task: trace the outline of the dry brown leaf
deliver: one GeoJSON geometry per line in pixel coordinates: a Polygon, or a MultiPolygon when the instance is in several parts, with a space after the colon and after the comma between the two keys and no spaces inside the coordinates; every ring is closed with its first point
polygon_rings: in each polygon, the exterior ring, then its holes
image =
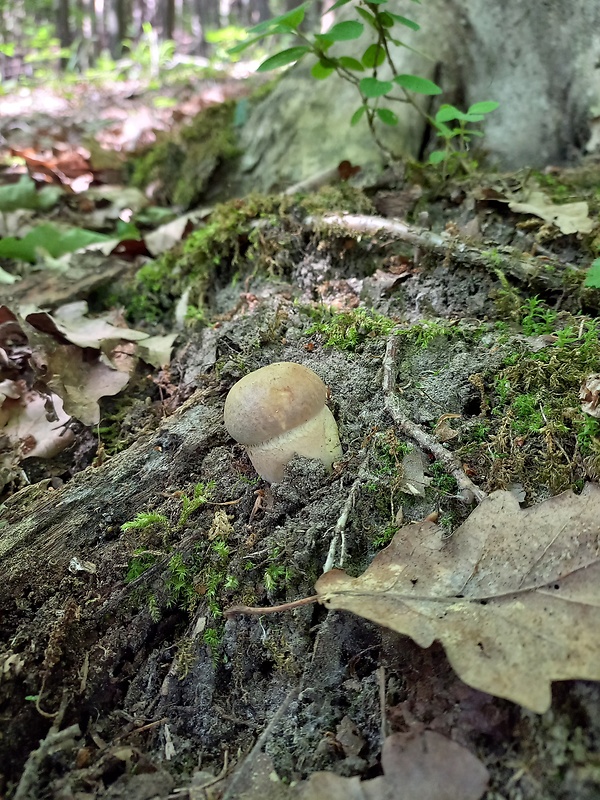
{"type": "Polygon", "coordinates": [[[511,492],[496,492],[487,497],[450,539],[444,539],[440,527],[428,522],[403,527],[360,578],[351,578],[339,569],[327,573],[315,584],[322,603],[333,609],[346,609],[413,638],[422,648],[441,640],[451,663],[462,680],[473,687],[513,701],[541,714],[550,707],[552,680],[579,679],[600,680],[600,486],[588,483],[579,497],[569,491],[523,511],[511,492]]]}
{"type": "Polygon", "coordinates": [[[146,333],[115,325],[107,316],[103,318],[87,318],[88,307],[86,301],[77,301],[62,306],[55,311],[53,315],[41,310],[31,311],[25,315],[26,321],[36,329],[55,337],[59,341],[67,341],[82,348],[90,347],[96,349],[101,349],[106,342],[113,342],[121,340],[137,341],[149,338],[146,333]]]}
{"type": "Polygon", "coordinates": [[[587,202],[582,201],[562,204],[553,204],[544,193],[538,190],[530,191],[522,200],[513,199],[508,205],[511,210],[520,213],[531,214],[557,226],[563,234],[582,233],[590,233],[594,227],[594,222],[589,216],[589,208],[587,202]]]}
{"type": "Polygon", "coordinates": [[[485,767],[469,750],[435,732],[427,731],[414,738],[401,734],[395,734],[387,738],[383,746],[382,761],[384,776],[361,782],[359,778],[344,778],[328,772],[319,772],[312,775],[307,783],[301,786],[300,795],[301,800],[394,800],[401,798],[405,800],[478,800],[486,790],[489,776],[485,767]]]}

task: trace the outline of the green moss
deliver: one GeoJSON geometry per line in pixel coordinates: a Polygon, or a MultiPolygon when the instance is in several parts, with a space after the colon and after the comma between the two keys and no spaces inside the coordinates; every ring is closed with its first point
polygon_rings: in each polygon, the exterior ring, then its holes
{"type": "Polygon", "coordinates": [[[475,472],[489,477],[486,489],[504,488],[513,483],[521,483],[530,497],[548,492],[555,493],[578,485],[583,479],[596,478],[600,472],[600,424],[582,411],[579,393],[581,383],[585,377],[597,371],[600,355],[599,320],[558,314],[542,305],[536,297],[527,302],[523,320],[528,335],[552,334],[552,340],[541,350],[532,353],[522,342],[516,342],[514,351],[506,354],[502,368],[488,383],[490,415],[485,424],[485,434],[474,427],[459,453],[475,472]]]}
{"type": "Polygon", "coordinates": [[[158,184],[160,200],[166,204],[176,204],[187,208],[198,202],[205,191],[215,170],[225,162],[231,161],[239,154],[234,127],[235,101],[229,101],[221,104],[210,106],[199,113],[190,124],[153,145],[149,152],[137,158],[133,167],[132,184],[140,188],[144,188],[151,184],[158,184]]]}
{"type": "Polygon", "coordinates": [[[243,199],[216,205],[207,223],[190,234],[182,244],[140,269],[137,273],[131,299],[127,303],[128,317],[134,322],[141,320],[152,322],[165,319],[172,315],[175,303],[186,289],[190,289],[189,302],[194,318],[204,318],[206,313],[207,294],[218,280],[225,282],[231,279],[243,256],[246,261],[268,269],[279,244],[274,242],[265,248],[261,228],[252,224],[257,218],[267,223],[276,221],[286,214],[292,202],[289,198],[252,194],[243,199]]]}
{"type": "Polygon", "coordinates": [[[155,553],[148,552],[145,548],[139,548],[134,551],[133,556],[129,561],[125,578],[125,583],[130,583],[134,581],[155,564],[157,557],[155,553]]]}
{"type": "Polygon", "coordinates": [[[449,474],[442,463],[435,461],[428,469],[432,476],[431,486],[445,494],[450,495],[455,495],[457,491],[457,483],[455,478],[449,474]]]}
{"type": "Polygon", "coordinates": [[[324,346],[329,347],[335,347],[341,350],[354,351],[368,339],[389,335],[395,325],[393,320],[368,309],[360,308],[345,312],[340,312],[323,307],[319,309],[309,309],[308,313],[315,323],[306,331],[306,335],[317,333],[321,334],[325,339],[324,346]]]}

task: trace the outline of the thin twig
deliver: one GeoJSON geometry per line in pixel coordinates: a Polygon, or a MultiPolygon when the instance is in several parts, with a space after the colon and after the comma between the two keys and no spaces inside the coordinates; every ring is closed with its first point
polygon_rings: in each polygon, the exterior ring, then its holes
{"type": "Polygon", "coordinates": [[[293,688],[287,695],[282,704],[272,718],[267,726],[261,734],[250,752],[236,771],[222,799],[223,800],[235,800],[239,795],[239,790],[249,782],[249,775],[253,768],[253,764],[257,756],[262,749],[268,738],[278,724],[287,708],[298,692],[298,688],[293,688]]]}
{"type": "Polygon", "coordinates": [[[336,562],[338,543],[341,543],[339,560],[337,563],[342,568],[344,563],[346,554],[346,542],[345,531],[348,519],[355,502],[356,496],[362,483],[367,477],[367,471],[368,453],[363,452],[362,457],[361,466],[349,492],[340,515],[337,521],[334,533],[330,545],[323,572],[327,572],[333,568],[336,562]]]}
{"type": "Polygon", "coordinates": [[[383,383],[386,407],[395,423],[406,434],[433,455],[455,479],[465,502],[471,502],[474,497],[480,504],[487,495],[480,488],[469,479],[460,463],[453,453],[449,451],[432,435],[424,430],[410,419],[402,410],[399,399],[394,392],[395,382],[395,356],[397,345],[397,337],[392,335],[388,339],[383,365],[384,376],[383,383]]]}
{"type": "Polygon", "coordinates": [[[225,617],[232,617],[237,615],[258,616],[288,611],[306,605],[312,604],[318,600],[318,595],[307,597],[296,601],[269,607],[252,607],[244,605],[238,605],[230,607],[223,612],[225,617]]]}
{"type": "Polygon", "coordinates": [[[40,786],[40,777],[47,759],[61,751],[75,749],[76,741],[81,735],[79,724],[74,724],[60,731],[52,727],[48,732],[46,736],[40,743],[39,747],[31,752],[26,763],[16,791],[14,795],[14,800],[36,800],[40,786]]]}
{"type": "Polygon", "coordinates": [[[512,247],[494,248],[493,258],[482,250],[475,247],[448,233],[439,233],[415,227],[397,219],[393,220],[375,216],[348,214],[327,214],[321,217],[306,217],[305,224],[309,227],[319,227],[328,226],[346,228],[348,231],[373,235],[387,234],[394,238],[422,248],[428,251],[453,258],[457,262],[465,265],[484,269],[488,272],[495,274],[499,271],[504,274],[510,275],[523,283],[537,283],[550,288],[557,288],[564,285],[565,276],[584,279],[585,270],[569,263],[561,262],[556,256],[552,261],[536,259],[512,247]],[[554,271],[550,273],[549,266],[554,267],[554,271]]]}

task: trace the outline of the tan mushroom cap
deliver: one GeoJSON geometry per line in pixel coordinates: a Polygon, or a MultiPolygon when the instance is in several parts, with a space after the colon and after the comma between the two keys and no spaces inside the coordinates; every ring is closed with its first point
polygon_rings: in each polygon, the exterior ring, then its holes
{"type": "Polygon", "coordinates": [[[224,411],[225,425],[230,435],[239,442],[251,447],[265,442],[305,423],[317,415],[325,405],[328,390],[318,375],[308,368],[294,362],[276,362],[246,375],[232,387],[226,399],[224,411]]]}

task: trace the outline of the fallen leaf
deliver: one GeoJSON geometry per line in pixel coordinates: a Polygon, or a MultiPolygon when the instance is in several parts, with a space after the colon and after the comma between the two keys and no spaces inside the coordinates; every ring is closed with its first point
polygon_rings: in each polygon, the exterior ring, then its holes
{"type": "Polygon", "coordinates": [[[49,347],[46,352],[47,375],[46,384],[63,399],[65,411],[78,419],[85,425],[97,425],[100,419],[99,399],[106,396],[114,396],[128,384],[130,375],[104,363],[98,358],[90,359],[81,348],[72,345],[58,345],[54,348],[49,347]]]}
{"type": "Polygon", "coordinates": [[[487,788],[489,777],[487,769],[468,749],[435,732],[426,731],[414,738],[403,734],[394,734],[385,740],[382,753],[383,776],[360,782],[358,777],[346,778],[327,772],[315,772],[306,783],[300,785],[300,800],[397,800],[473,800],[479,800],[487,788]]]}
{"type": "Polygon", "coordinates": [[[561,204],[554,204],[539,190],[530,191],[522,200],[513,200],[508,203],[510,209],[515,212],[531,214],[557,226],[563,234],[582,233],[590,233],[594,227],[594,222],[589,217],[589,207],[585,201],[561,204]]]}
{"type": "Polygon", "coordinates": [[[137,346],[137,353],[141,359],[152,366],[159,368],[168,365],[171,360],[171,353],[175,339],[177,338],[177,333],[174,333],[157,336],[149,337],[140,342],[137,346]]]}
{"type": "Polygon", "coordinates": [[[600,418],[600,374],[591,374],[585,378],[581,385],[579,397],[582,401],[582,411],[593,417],[600,418]]]}
{"type": "Polygon", "coordinates": [[[399,489],[404,493],[415,496],[425,496],[425,489],[432,483],[432,478],[425,476],[424,469],[424,460],[422,452],[418,449],[414,448],[404,455],[402,462],[402,483],[399,489]]]}
{"type": "Polygon", "coordinates": [[[510,492],[495,492],[483,501],[451,538],[445,540],[442,529],[430,522],[404,526],[361,576],[353,579],[340,570],[332,570],[321,577],[315,585],[321,602],[329,608],[346,609],[413,638],[423,648],[438,640],[442,643],[453,668],[465,683],[488,693],[511,700],[541,714],[550,707],[552,680],[583,679],[600,680],[600,486],[588,483],[579,497],[569,491],[522,511],[516,497],[510,492]]]}
{"type": "Polygon", "coordinates": [[[52,315],[44,311],[28,311],[25,316],[26,321],[37,330],[51,335],[61,342],[67,341],[82,348],[88,347],[97,349],[101,349],[105,343],[122,340],[137,341],[149,338],[148,334],[124,327],[117,326],[108,317],[87,318],[88,307],[86,301],[77,301],[60,307],[52,315]]]}

